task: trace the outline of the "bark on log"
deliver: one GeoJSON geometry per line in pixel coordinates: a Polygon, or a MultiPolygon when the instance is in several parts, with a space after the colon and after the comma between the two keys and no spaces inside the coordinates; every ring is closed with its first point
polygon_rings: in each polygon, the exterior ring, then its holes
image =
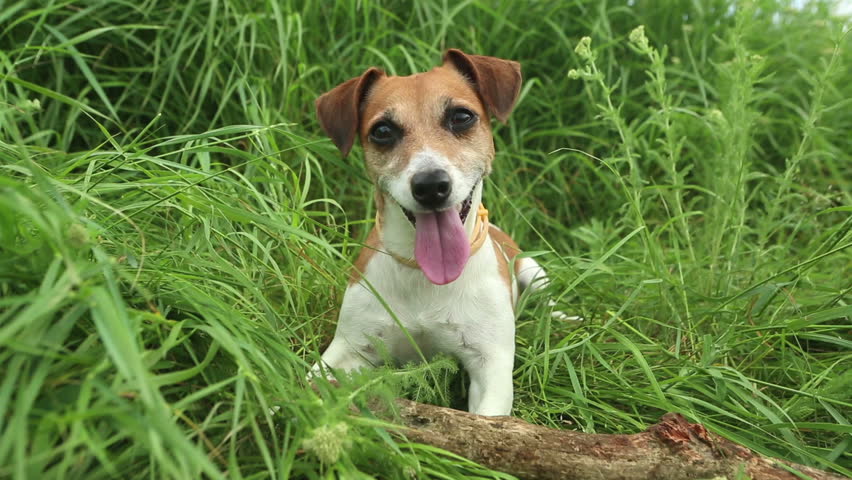
{"type": "Polygon", "coordinates": [[[689,424],[681,414],[669,413],[644,432],[630,435],[612,434],[590,434],[560,430],[534,425],[513,417],[484,417],[461,411],[398,399],[401,422],[408,428],[400,432],[410,440],[435,446],[466,457],[490,468],[512,474],[524,479],[595,480],[612,480],[657,479],[661,480],[737,478],[738,471],[755,480],[798,480],[804,477],[791,472],[799,472],[816,480],[838,480],[844,477],[789,462],[764,457],[708,431],[701,424],[689,424]]]}

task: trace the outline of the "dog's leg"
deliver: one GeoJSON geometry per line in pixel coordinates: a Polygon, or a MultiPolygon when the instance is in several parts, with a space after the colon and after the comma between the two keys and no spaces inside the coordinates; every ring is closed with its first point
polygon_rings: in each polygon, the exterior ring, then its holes
{"type": "Polygon", "coordinates": [[[512,379],[514,356],[514,345],[512,340],[512,344],[500,345],[489,345],[487,351],[460,358],[470,378],[470,383],[468,391],[468,410],[472,413],[489,416],[510,415],[513,401],[513,386],[512,379]]]}
{"type": "MultiPolygon", "coordinates": [[[[374,367],[382,363],[379,353],[369,334],[384,331],[387,324],[392,324],[384,308],[371,291],[359,284],[349,285],[344,294],[336,331],[331,343],[322,354],[321,362],[312,367],[310,376],[321,375],[324,369],[326,378],[333,379],[329,368],[347,372],[365,367],[374,367]]],[[[377,333],[376,337],[381,337],[382,333],[377,333]]]]}
{"type": "MultiPolygon", "coordinates": [[[[333,382],[337,381],[331,369],[340,370],[347,372],[364,367],[372,366],[371,360],[364,355],[351,348],[346,341],[336,334],[330,345],[321,356],[321,361],[314,364],[305,377],[306,381],[310,383],[316,377],[322,377],[333,382]]],[[[274,406],[270,408],[270,414],[274,415],[280,410],[281,406],[274,406]]]]}
{"type": "MultiPolygon", "coordinates": [[[[549,280],[545,271],[533,258],[525,257],[516,260],[520,262],[517,276],[518,284],[521,292],[529,288],[531,292],[546,288],[549,284],[549,280]]],[[[583,317],[566,315],[563,311],[553,310],[550,316],[556,319],[571,321],[580,321],[583,317]]],[[[552,299],[548,299],[548,306],[555,307],[556,303],[552,299]]]]}
{"type": "Polygon", "coordinates": [[[353,348],[343,339],[339,336],[335,336],[331,343],[322,355],[321,361],[322,365],[319,363],[314,364],[308,376],[309,379],[315,376],[319,376],[323,375],[330,380],[335,380],[330,369],[340,370],[346,372],[359,369],[363,367],[374,367],[374,359],[369,357],[367,352],[362,352],[353,348]]]}

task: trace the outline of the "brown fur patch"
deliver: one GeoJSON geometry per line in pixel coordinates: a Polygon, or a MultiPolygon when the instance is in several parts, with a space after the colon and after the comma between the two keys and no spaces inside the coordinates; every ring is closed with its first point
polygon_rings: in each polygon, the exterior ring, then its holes
{"type": "Polygon", "coordinates": [[[489,172],[494,149],[488,112],[473,87],[464,76],[451,66],[441,66],[426,72],[403,77],[381,77],[374,82],[362,104],[360,135],[365,154],[367,169],[375,180],[385,177],[395,177],[406,168],[413,155],[427,148],[433,150],[447,158],[463,171],[476,171],[489,172]],[[465,107],[475,113],[480,120],[469,131],[457,136],[448,131],[444,123],[447,106],[465,107]],[[376,123],[389,118],[403,131],[403,136],[399,143],[388,149],[374,145],[368,138],[370,131],[376,123]]]}
{"type": "Polygon", "coordinates": [[[366,270],[367,265],[377,250],[381,249],[381,241],[379,237],[379,231],[374,227],[369,234],[364,245],[361,249],[357,258],[350,272],[349,285],[353,285],[359,282],[366,270]]]}
{"type": "MultiPolygon", "coordinates": [[[[499,274],[510,289],[511,287],[511,279],[508,266],[521,251],[515,241],[507,234],[493,225],[489,225],[489,235],[493,244],[497,258],[499,274]]],[[[517,276],[519,262],[515,262],[515,273],[517,276]]]]}

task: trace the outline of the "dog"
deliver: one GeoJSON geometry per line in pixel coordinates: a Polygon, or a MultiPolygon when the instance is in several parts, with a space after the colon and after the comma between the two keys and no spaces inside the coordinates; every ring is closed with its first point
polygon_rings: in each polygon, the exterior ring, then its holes
{"type": "Polygon", "coordinates": [[[547,286],[547,275],[533,258],[517,257],[521,250],[509,236],[489,221],[487,211],[482,204],[483,181],[491,171],[495,152],[491,129],[491,115],[505,124],[518,99],[522,80],[520,63],[493,57],[467,54],[455,48],[445,52],[442,65],[429,71],[404,77],[390,76],[374,67],[321,95],[316,101],[316,111],[321,127],[345,157],[360,137],[368,174],[375,187],[376,222],[356,260],[344,296],[334,338],[312,370],[314,376],[332,370],[348,371],[380,364],[388,355],[398,362],[420,361],[440,352],[455,357],[470,375],[468,408],[471,413],[490,416],[509,415],[512,409],[515,305],[520,291],[547,286]]]}

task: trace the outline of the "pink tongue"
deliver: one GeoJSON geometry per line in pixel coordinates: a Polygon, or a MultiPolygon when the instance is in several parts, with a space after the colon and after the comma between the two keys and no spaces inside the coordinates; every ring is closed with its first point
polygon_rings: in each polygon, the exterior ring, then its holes
{"type": "Polygon", "coordinates": [[[443,285],[456,280],[462,272],[470,254],[468,239],[458,212],[452,208],[442,212],[416,213],[416,222],[415,257],[426,277],[434,284],[443,285]]]}

